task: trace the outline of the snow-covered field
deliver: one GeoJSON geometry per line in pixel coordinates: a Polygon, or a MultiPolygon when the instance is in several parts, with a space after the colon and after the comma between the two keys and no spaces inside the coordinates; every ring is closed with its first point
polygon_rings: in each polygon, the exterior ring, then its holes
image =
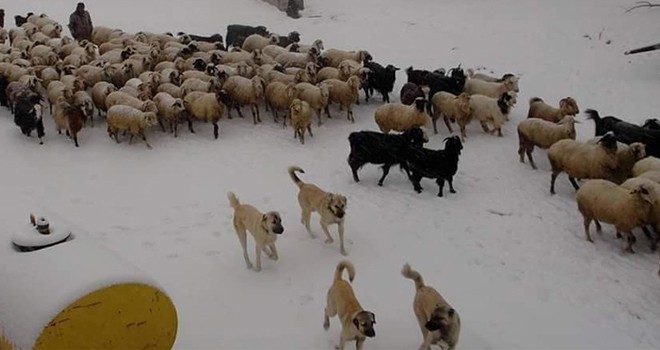
{"type": "MultiPolygon", "coordinates": [[[[355,107],[355,125],[342,118],[329,119],[303,146],[262,111],[263,124],[252,126],[251,118],[220,121],[220,139],[212,140],[210,125],[197,125],[195,136],[183,128],[178,139],[155,130],[149,135],[153,150],[138,142],[117,144],[107,137],[104,125],[81,131],[79,149],[56,132],[49,116],[44,146],[22,136],[7,110],[0,111],[0,194],[2,201],[0,239],[7,245],[14,226],[24,226],[30,211],[70,225],[79,234],[88,234],[158,280],[177,305],[179,325],[176,349],[333,349],[341,331],[336,317],[327,333],[322,326],[326,292],[340,256],[338,244],[325,245],[322,238],[311,239],[300,222],[296,188],[285,171],[293,163],[305,169],[302,180],[348,196],[347,251],[358,272],[353,287],[363,307],[376,313],[376,338],[366,340],[365,349],[412,349],[422,341],[412,310],[413,283],[400,275],[401,266],[407,261],[459,311],[462,321],[460,349],[660,349],[660,283],[657,253],[651,253],[641,233],[636,255],[623,254],[610,226],[591,243],[586,243],[572,188],[563,174],[557,181],[557,195],[549,196],[549,165],[543,151],[535,151],[539,171],[518,162],[515,125],[526,116],[528,98],[538,96],[555,105],[561,97],[574,96],[582,110],[590,108],[636,122],[660,115],[660,52],[624,57],[624,50],[658,42],[660,9],[641,9],[623,14],[633,0],[504,0],[496,1],[416,0],[307,0],[302,19],[293,20],[261,1],[90,0],[86,2],[95,24],[122,28],[130,32],[142,30],[224,34],[227,23],[263,24],[275,32],[299,31],[305,43],[321,37],[327,48],[368,49],[376,61],[401,67],[393,96],[396,101],[408,67],[484,67],[498,75],[509,72],[521,75],[519,101],[501,139],[482,132],[477,124],[468,125],[468,137],[454,183],[458,192],[438,199],[435,182],[423,180],[424,193],[416,194],[403,174],[394,169],[381,189],[376,184],[381,170],[368,164],[360,173],[362,181],[354,184],[347,163],[349,132],[376,128],[372,115],[381,98],[355,107]],[[260,274],[246,269],[232,222],[226,191],[234,191],[241,200],[263,210],[280,210],[286,230],[277,243],[280,261],[265,259],[260,274]]],[[[76,3],[32,1],[5,1],[6,25],[13,26],[13,14],[44,11],[65,25],[76,3]]],[[[579,116],[578,140],[593,136],[593,123],[579,116]]],[[[433,135],[427,147],[439,148],[448,132],[439,124],[440,135],[433,135]]],[[[81,257],[80,269],[96,268],[81,257]]],[[[316,215],[312,228],[321,235],[316,215]]],[[[254,261],[251,237],[248,252],[254,261]]]]}

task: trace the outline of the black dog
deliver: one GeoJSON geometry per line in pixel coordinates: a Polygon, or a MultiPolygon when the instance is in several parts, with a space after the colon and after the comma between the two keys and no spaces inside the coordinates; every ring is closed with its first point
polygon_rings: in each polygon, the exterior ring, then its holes
{"type": "Polygon", "coordinates": [[[423,177],[430,178],[435,178],[439,188],[438,196],[442,198],[445,179],[449,183],[450,193],[455,193],[453,186],[453,177],[457,172],[459,156],[463,147],[458,135],[445,138],[445,149],[433,150],[424,148],[414,149],[410,149],[409,155],[406,159],[406,163],[412,174],[410,179],[416,192],[421,193],[422,189],[420,182],[423,177]]]}
{"type": "Polygon", "coordinates": [[[400,134],[384,134],[379,132],[369,131],[364,131],[354,132],[349,135],[349,139],[351,151],[348,160],[355,181],[359,182],[357,171],[366,163],[379,164],[383,164],[382,169],[383,174],[378,183],[379,186],[383,186],[383,181],[388,174],[391,166],[398,164],[406,173],[410,178],[410,174],[405,161],[410,149],[415,148],[421,148],[428,140],[423,130],[419,128],[412,128],[400,134]]]}

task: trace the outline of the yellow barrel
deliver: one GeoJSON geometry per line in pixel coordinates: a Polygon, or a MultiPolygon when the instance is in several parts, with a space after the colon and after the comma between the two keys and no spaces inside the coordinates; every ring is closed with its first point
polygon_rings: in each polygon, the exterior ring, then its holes
{"type": "MultiPolygon", "coordinates": [[[[175,306],[161,286],[136,267],[112,252],[95,243],[91,238],[76,234],[73,239],[39,250],[21,253],[9,244],[3,244],[0,249],[0,350],[37,349],[171,349],[175,341],[177,329],[177,316],[175,306]]],[[[25,230],[33,230],[31,226],[25,230]]]]}

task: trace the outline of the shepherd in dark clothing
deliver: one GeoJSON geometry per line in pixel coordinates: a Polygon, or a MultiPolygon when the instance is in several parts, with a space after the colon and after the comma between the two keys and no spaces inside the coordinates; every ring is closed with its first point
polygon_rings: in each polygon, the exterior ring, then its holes
{"type": "Polygon", "coordinates": [[[85,39],[90,40],[92,32],[93,27],[91,19],[89,12],[85,10],[85,5],[83,2],[79,2],[76,9],[70,16],[68,27],[74,39],[79,41],[85,39]]]}

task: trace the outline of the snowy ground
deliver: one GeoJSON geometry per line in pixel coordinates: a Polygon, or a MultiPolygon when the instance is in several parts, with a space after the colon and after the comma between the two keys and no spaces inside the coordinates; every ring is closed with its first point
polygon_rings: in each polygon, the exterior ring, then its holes
{"type": "MultiPolygon", "coordinates": [[[[277,33],[298,30],[306,43],[321,37],[327,48],[368,49],[378,62],[404,67],[484,67],[498,75],[508,72],[521,74],[519,103],[501,139],[483,133],[476,124],[470,125],[455,184],[458,193],[437,199],[435,183],[425,180],[423,194],[416,194],[404,176],[394,169],[381,189],[376,184],[380,170],[368,165],[361,172],[362,183],[353,183],[347,163],[349,132],[376,128],[372,115],[381,99],[355,107],[356,124],[337,117],[314,131],[314,137],[303,147],[265,113],[264,123],[254,127],[248,119],[221,120],[220,140],[212,140],[210,126],[198,125],[196,136],[183,131],[177,140],[156,130],[150,134],[152,151],[141,144],[113,143],[103,126],[82,130],[79,149],[57,134],[49,117],[44,146],[23,137],[5,109],[0,112],[0,158],[4,164],[0,184],[3,201],[0,219],[6,226],[23,225],[30,211],[68,222],[79,234],[88,234],[158,280],[172,297],[179,313],[178,349],[332,349],[341,331],[336,318],[327,333],[322,328],[324,300],[339,256],[338,246],[309,238],[300,222],[295,188],[285,171],[293,163],[306,170],[301,179],[348,196],[347,251],[358,272],[353,286],[362,306],[376,313],[376,338],[367,340],[365,349],[411,349],[422,341],[412,310],[413,284],[400,275],[400,267],[407,261],[458,310],[463,321],[460,349],[660,349],[660,283],[657,254],[651,254],[641,234],[635,255],[623,255],[610,226],[590,244],[585,241],[571,186],[563,174],[557,181],[557,196],[549,196],[549,166],[544,151],[535,151],[539,171],[518,162],[515,126],[527,113],[527,99],[537,95],[554,104],[562,97],[575,96],[581,110],[592,108],[633,121],[660,116],[660,52],[623,57],[624,50],[658,42],[658,10],[642,9],[623,14],[633,1],[609,0],[574,1],[502,0],[498,1],[380,0],[307,0],[302,19],[293,20],[260,1],[91,1],[86,2],[95,23],[135,31],[222,33],[229,23],[264,24],[277,33]],[[262,273],[247,271],[233,227],[225,192],[230,191],[262,210],[280,210],[286,231],[278,241],[279,261],[265,259],[262,273]]],[[[12,1],[5,4],[7,26],[12,25],[14,13],[45,12],[65,24],[75,3],[12,1]]],[[[593,122],[586,121],[578,127],[578,140],[593,136],[593,122]]],[[[448,132],[440,125],[440,134],[432,136],[429,147],[439,148],[448,132]]],[[[398,76],[394,100],[406,78],[402,69],[398,76]]],[[[94,269],[93,262],[81,261],[81,269],[94,269]]],[[[0,233],[8,245],[9,229],[0,233]]],[[[313,229],[322,234],[315,218],[313,229]]]]}

